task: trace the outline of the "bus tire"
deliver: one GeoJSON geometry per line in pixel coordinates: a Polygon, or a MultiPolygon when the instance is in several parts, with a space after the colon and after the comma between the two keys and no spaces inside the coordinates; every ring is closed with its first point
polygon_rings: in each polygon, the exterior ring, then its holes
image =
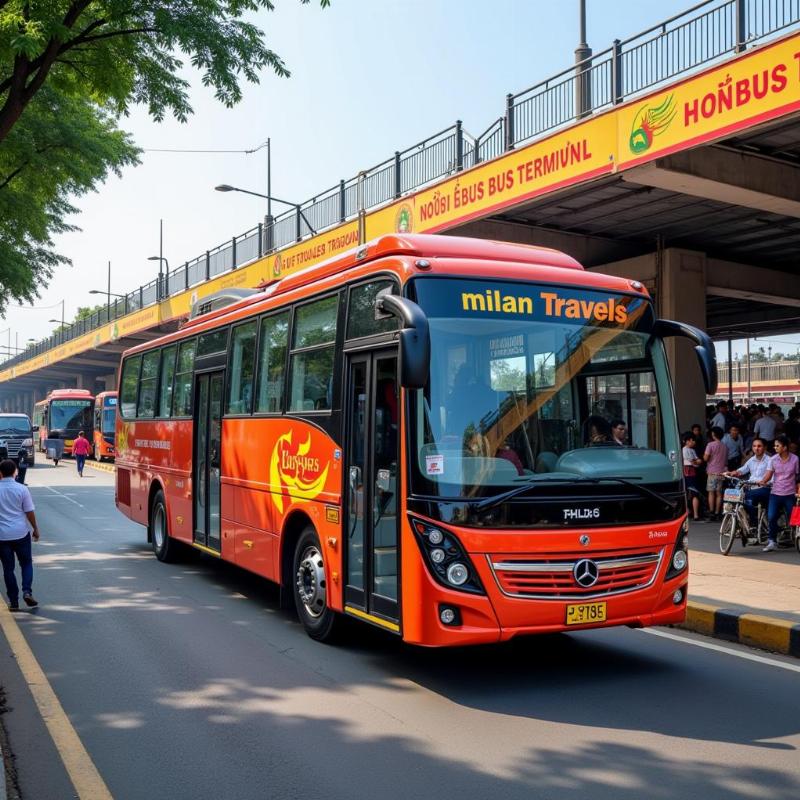
{"type": "Polygon", "coordinates": [[[166,563],[175,562],[178,558],[179,544],[168,535],[168,519],[164,495],[162,490],[158,490],[153,500],[149,517],[149,536],[154,554],[159,561],[166,563]]]}
{"type": "Polygon", "coordinates": [[[317,533],[313,525],[308,525],[300,535],[295,551],[291,580],[296,609],[301,622],[309,636],[317,641],[326,642],[333,641],[339,629],[341,620],[338,614],[330,609],[327,603],[327,586],[322,553],[317,533]]]}

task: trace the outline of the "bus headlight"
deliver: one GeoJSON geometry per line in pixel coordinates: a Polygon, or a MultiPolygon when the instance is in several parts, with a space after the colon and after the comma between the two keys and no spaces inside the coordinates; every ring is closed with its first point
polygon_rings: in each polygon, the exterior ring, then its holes
{"type": "Polygon", "coordinates": [[[671,556],[669,568],[666,575],[667,580],[671,579],[677,576],[686,569],[688,562],[688,517],[679,531],[677,540],[671,556]]]}
{"type": "Polygon", "coordinates": [[[463,547],[454,534],[438,525],[434,525],[412,518],[411,524],[429,572],[438,583],[450,589],[477,594],[485,594],[481,581],[463,547]]]}
{"type": "Polygon", "coordinates": [[[673,555],[672,562],[673,569],[679,572],[683,570],[686,566],[688,558],[686,552],[683,550],[676,550],[673,555]]]}
{"type": "Polygon", "coordinates": [[[459,562],[457,562],[450,565],[447,570],[447,580],[452,584],[456,586],[461,586],[469,579],[469,571],[465,565],[459,562]]]}

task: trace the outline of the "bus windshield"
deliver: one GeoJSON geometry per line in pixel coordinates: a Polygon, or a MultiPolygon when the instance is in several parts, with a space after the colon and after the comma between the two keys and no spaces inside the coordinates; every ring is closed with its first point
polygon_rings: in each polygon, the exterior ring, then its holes
{"type": "Polygon", "coordinates": [[[83,430],[88,433],[92,426],[92,400],[62,399],[64,400],[53,400],[50,404],[49,430],[83,430]]]}
{"type": "Polygon", "coordinates": [[[416,299],[429,318],[431,341],[430,377],[426,388],[411,393],[412,487],[416,494],[453,498],[491,496],[524,483],[584,481],[615,477],[644,484],[668,484],[680,480],[677,428],[663,344],[648,334],[653,322],[653,310],[647,298],[604,291],[524,283],[431,278],[415,280],[416,299]]]}
{"type": "Polygon", "coordinates": [[[31,424],[27,417],[17,416],[8,416],[0,415],[0,435],[31,437],[31,424]]]}

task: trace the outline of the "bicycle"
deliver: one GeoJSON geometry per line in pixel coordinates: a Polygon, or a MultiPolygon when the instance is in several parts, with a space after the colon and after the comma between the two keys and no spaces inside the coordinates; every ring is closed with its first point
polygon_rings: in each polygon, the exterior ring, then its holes
{"type": "Polygon", "coordinates": [[[731,476],[728,480],[734,485],[725,489],[723,495],[723,517],[720,525],[719,536],[719,546],[722,554],[729,555],[734,539],[740,538],[743,547],[749,544],[764,546],[768,539],[768,517],[764,505],[759,504],[757,522],[754,530],[751,526],[749,514],[746,504],[746,489],[758,487],[756,483],[731,476]]]}

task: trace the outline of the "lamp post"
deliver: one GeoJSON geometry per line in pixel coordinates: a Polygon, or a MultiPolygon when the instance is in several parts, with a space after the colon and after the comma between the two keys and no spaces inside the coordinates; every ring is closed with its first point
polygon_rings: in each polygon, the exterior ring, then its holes
{"type": "Polygon", "coordinates": [[[300,241],[302,237],[300,222],[301,218],[305,223],[312,235],[316,235],[316,231],[310,223],[303,212],[300,204],[295,203],[283,200],[273,196],[247,190],[236,187],[226,184],[216,185],[215,190],[221,192],[239,192],[262,198],[268,200],[268,249],[273,249],[274,243],[272,240],[272,234],[273,224],[271,220],[271,202],[277,202],[294,208],[297,216],[297,240],[300,241]]]}
{"type": "Polygon", "coordinates": [[[159,261],[159,284],[158,297],[161,299],[169,294],[169,266],[168,259],[162,256],[151,256],[146,260],[153,261],[159,261]],[[162,263],[165,267],[165,278],[162,272],[162,263]]]}

